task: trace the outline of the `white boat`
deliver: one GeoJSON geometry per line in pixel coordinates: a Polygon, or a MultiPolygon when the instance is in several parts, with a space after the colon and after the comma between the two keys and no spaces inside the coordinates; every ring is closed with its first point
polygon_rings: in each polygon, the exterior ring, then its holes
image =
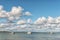
{"type": "Polygon", "coordinates": [[[27,34],[31,34],[33,32],[27,32],[27,34]]]}

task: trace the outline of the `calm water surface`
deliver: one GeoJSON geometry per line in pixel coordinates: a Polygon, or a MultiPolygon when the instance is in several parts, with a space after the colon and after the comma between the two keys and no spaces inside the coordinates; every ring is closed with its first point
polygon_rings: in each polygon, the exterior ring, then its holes
{"type": "Polygon", "coordinates": [[[60,33],[51,34],[47,33],[34,33],[30,34],[24,33],[15,33],[15,34],[4,32],[0,32],[0,40],[60,40],[60,33]]]}

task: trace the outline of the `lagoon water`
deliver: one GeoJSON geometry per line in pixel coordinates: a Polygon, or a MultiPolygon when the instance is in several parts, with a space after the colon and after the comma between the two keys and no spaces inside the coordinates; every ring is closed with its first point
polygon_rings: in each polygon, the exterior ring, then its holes
{"type": "Polygon", "coordinates": [[[22,32],[13,34],[11,33],[4,32],[0,32],[0,40],[60,40],[60,33],[51,34],[47,33],[38,33],[40,32],[37,33],[33,32],[35,33],[29,34],[22,32]]]}

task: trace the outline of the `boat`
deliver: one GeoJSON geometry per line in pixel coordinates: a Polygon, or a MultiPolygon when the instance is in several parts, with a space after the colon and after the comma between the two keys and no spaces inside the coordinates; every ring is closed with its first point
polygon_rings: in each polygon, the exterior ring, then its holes
{"type": "Polygon", "coordinates": [[[27,32],[27,34],[31,34],[33,32],[27,32]]]}
{"type": "Polygon", "coordinates": [[[11,34],[15,34],[15,32],[11,32],[11,34]]]}

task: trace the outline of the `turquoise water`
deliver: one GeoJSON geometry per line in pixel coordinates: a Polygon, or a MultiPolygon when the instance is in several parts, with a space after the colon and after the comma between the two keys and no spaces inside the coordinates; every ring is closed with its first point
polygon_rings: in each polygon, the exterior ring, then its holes
{"type": "Polygon", "coordinates": [[[35,33],[29,34],[25,33],[21,32],[23,33],[16,33],[14,34],[5,32],[1,32],[0,35],[0,40],[60,40],[60,33],[51,34],[47,33],[35,33]]]}

